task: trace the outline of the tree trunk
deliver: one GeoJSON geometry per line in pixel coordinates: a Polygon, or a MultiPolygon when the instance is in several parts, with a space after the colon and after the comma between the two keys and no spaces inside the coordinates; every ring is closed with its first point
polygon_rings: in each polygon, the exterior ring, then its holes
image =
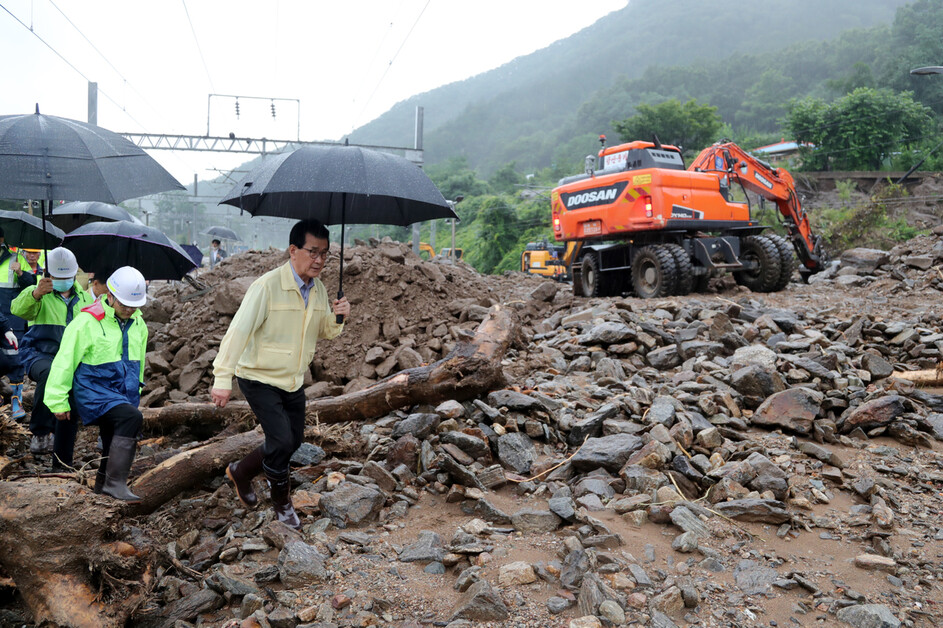
{"type": "Polygon", "coordinates": [[[113,499],[94,495],[89,489],[73,483],[30,481],[0,482],[0,566],[14,581],[31,611],[36,625],[46,622],[75,627],[124,626],[150,583],[150,569],[142,559],[143,550],[127,543],[104,540],[114,536],[120,522],[121,505],[113,499]],[[132,592],[119,581],[131,578],[143,585],[132,592]]]}
{"type": "Polygon", "coordinates": [[[245,401],[231,401],[226,407],[221,409],[202,403],[182,403],[156,408],[145,408],[141,410],[144,418],[143,427],[144,432],[148,434],[159,434],[168,432],[180,426],[194,427],[200,430],[204,430],[220,426],[235,420],[248,419],[252,416],[250,408],[245,401]]]}
{"type": "Polygon", "coordinates": [[[939,386],[943,386],[943,369],[938,368],[913,371],[895,372],[889,378],[900,379],[910,381],[919,386],[926,386],[930,387],[939,386]]]}

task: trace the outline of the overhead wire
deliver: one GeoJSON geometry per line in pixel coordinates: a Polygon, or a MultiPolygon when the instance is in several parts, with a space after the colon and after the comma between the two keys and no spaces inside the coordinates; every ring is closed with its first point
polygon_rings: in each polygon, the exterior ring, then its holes
{"type": "Polygon", "coordinates": [[[399,47],[390,60],[387,66],[360,112],[355,119],[354,127],[357,121],[361,119],[363,115],[385,78],[390,69],[412,34],[432,0],[428,0],[425,4],[403,40],[399,47]]]}
{"type": "Polygon", "coordinates": [[[210,85],[211,91],[215,93],[215,89],[207,63],[203,54],[197,34],[187,7],[186,0],[181,0],[196,44],[197,48],[199,54],[210,85]]]}
{"type": "MultiPolygon", "coordinates": [[[[0,3],[0,8],[6,12],[15,20],[32,34],[67,65],[88,82],[92,82],[90,78],[40,35],[33,29],[21,20],[4,5],[0,3]]],[[[147,127],[128,112],[126,108],[115,100],[111,95],[99,87],[99,92],[119,109],[134,122],[143,129],[147,127]]]]}
{"type": "MultiPolygon", "coordinates": [[[[370,60],[365,67],[368,72],[373,66],[393,28],[395,22],[391,21],[387,29],[378,44],[370,60]]],[[[398,14],[406,0],[402,0],[399,6],[393,14],[394,16],[398,14]]],[[[351,104],[354,105],[357,101],[357,97],[360,93],[360,89],[357,90],[351,104]]],[[[356,119],[351,121],[350,131],[353,131],[355,127],[356,119]]]]}
{"type": "MultiPolygon", "coordinates": [[[[160,117],[166,121],[166,119],[160,109],[156,108],[122,73],[92,41],[53,0],[47,0],[62,16],[72,27],[121,79],[125,85],[133,91],[141,100],[144,104],[160,117]]],[[[197,169],[192,162],[180,155],[172,154],[171,156],[185,164],[188,167],[195,170],[197,169]]],[[[126,106],[117,104],[113,99],[108,98],[115,104],[143,129],[147,128],[143,124],[134,119],[127,111],[126,106]]],[[[105,93],[99,85],[98,92],[105,93]]],[[[86,80],[90,80],[85,75],[79,72],[86,80]]],[[[31,32],[35,33],[34,29],[30,28],[31,32]]]]}

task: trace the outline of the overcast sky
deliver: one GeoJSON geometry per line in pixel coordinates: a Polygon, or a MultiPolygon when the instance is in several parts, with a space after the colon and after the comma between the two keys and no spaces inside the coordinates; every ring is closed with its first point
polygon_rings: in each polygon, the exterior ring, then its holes
{"type": "MultiPolygon", "coordinates": [[[[42,113],[87,120],[87,80],[99,82],[98,124],[113,131],[206,135],[209,109],[209,134],[294,139],[299,133],[302,140],[334,140],[375,118],[407,97],[487,71],[560,40],[627,4],[627,0],[257,0],[253,2],[236,0],[0,0],[0,114],[29,113],[38,101],[42,113]],[[227,96],[241,96],[239,119],[235,114],[235,100],[227,96]]],[[[230,169],[250,157],[234,155],[151,151],[152,155],[184,184],[217,174],[211,168],[230,169]]]]}

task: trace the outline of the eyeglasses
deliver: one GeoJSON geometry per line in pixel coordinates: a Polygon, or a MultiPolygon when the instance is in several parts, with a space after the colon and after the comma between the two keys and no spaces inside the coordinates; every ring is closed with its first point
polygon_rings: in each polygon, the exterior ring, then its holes
{"type": "Polygon", "coordinates": [[[323,260],[328,260],[330,253],[330,249],[312,249],[301,247],[298,249],[305,251],[312,259],[319,258],[323,260]]]}

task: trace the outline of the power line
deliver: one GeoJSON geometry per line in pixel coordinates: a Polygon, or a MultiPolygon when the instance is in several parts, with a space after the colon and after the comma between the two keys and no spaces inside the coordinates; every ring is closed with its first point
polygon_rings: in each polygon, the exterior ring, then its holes
{"type": "Polygon", "coordinates": [[[354,121],[361,119],[363,115],[386,76],[399,54],[409,39],[419,21],[430,4],[431,0],[427,0],[426,3],[403,40],[400,46],[394,54],[377,83],[373,91],[370,95],[357,117],[354,121]]]}
{"type": "Polygon", "coordinates": [[[186,0],[182,0],[183,5],[199,54],[211,88],[211,93],[216,91],[206,62],[191,18],[186,4],[186,0]]]}
{"type": "MultiPolygon", "coordinates": [[[[7,12],[10,16],[31,33],[65,63],[88,82],[92,82],[90,78],[86,75],[48,42],[21,20],[6,7],[0,3],[0,8],[7,12]]],[[[111,102],[134,122],[139,125],[142,129],[147,129],[144,125],[128,112],[124,106],[120,104],[105,91],[99,88],[99,91],[105,98],[111,102]]]]}

